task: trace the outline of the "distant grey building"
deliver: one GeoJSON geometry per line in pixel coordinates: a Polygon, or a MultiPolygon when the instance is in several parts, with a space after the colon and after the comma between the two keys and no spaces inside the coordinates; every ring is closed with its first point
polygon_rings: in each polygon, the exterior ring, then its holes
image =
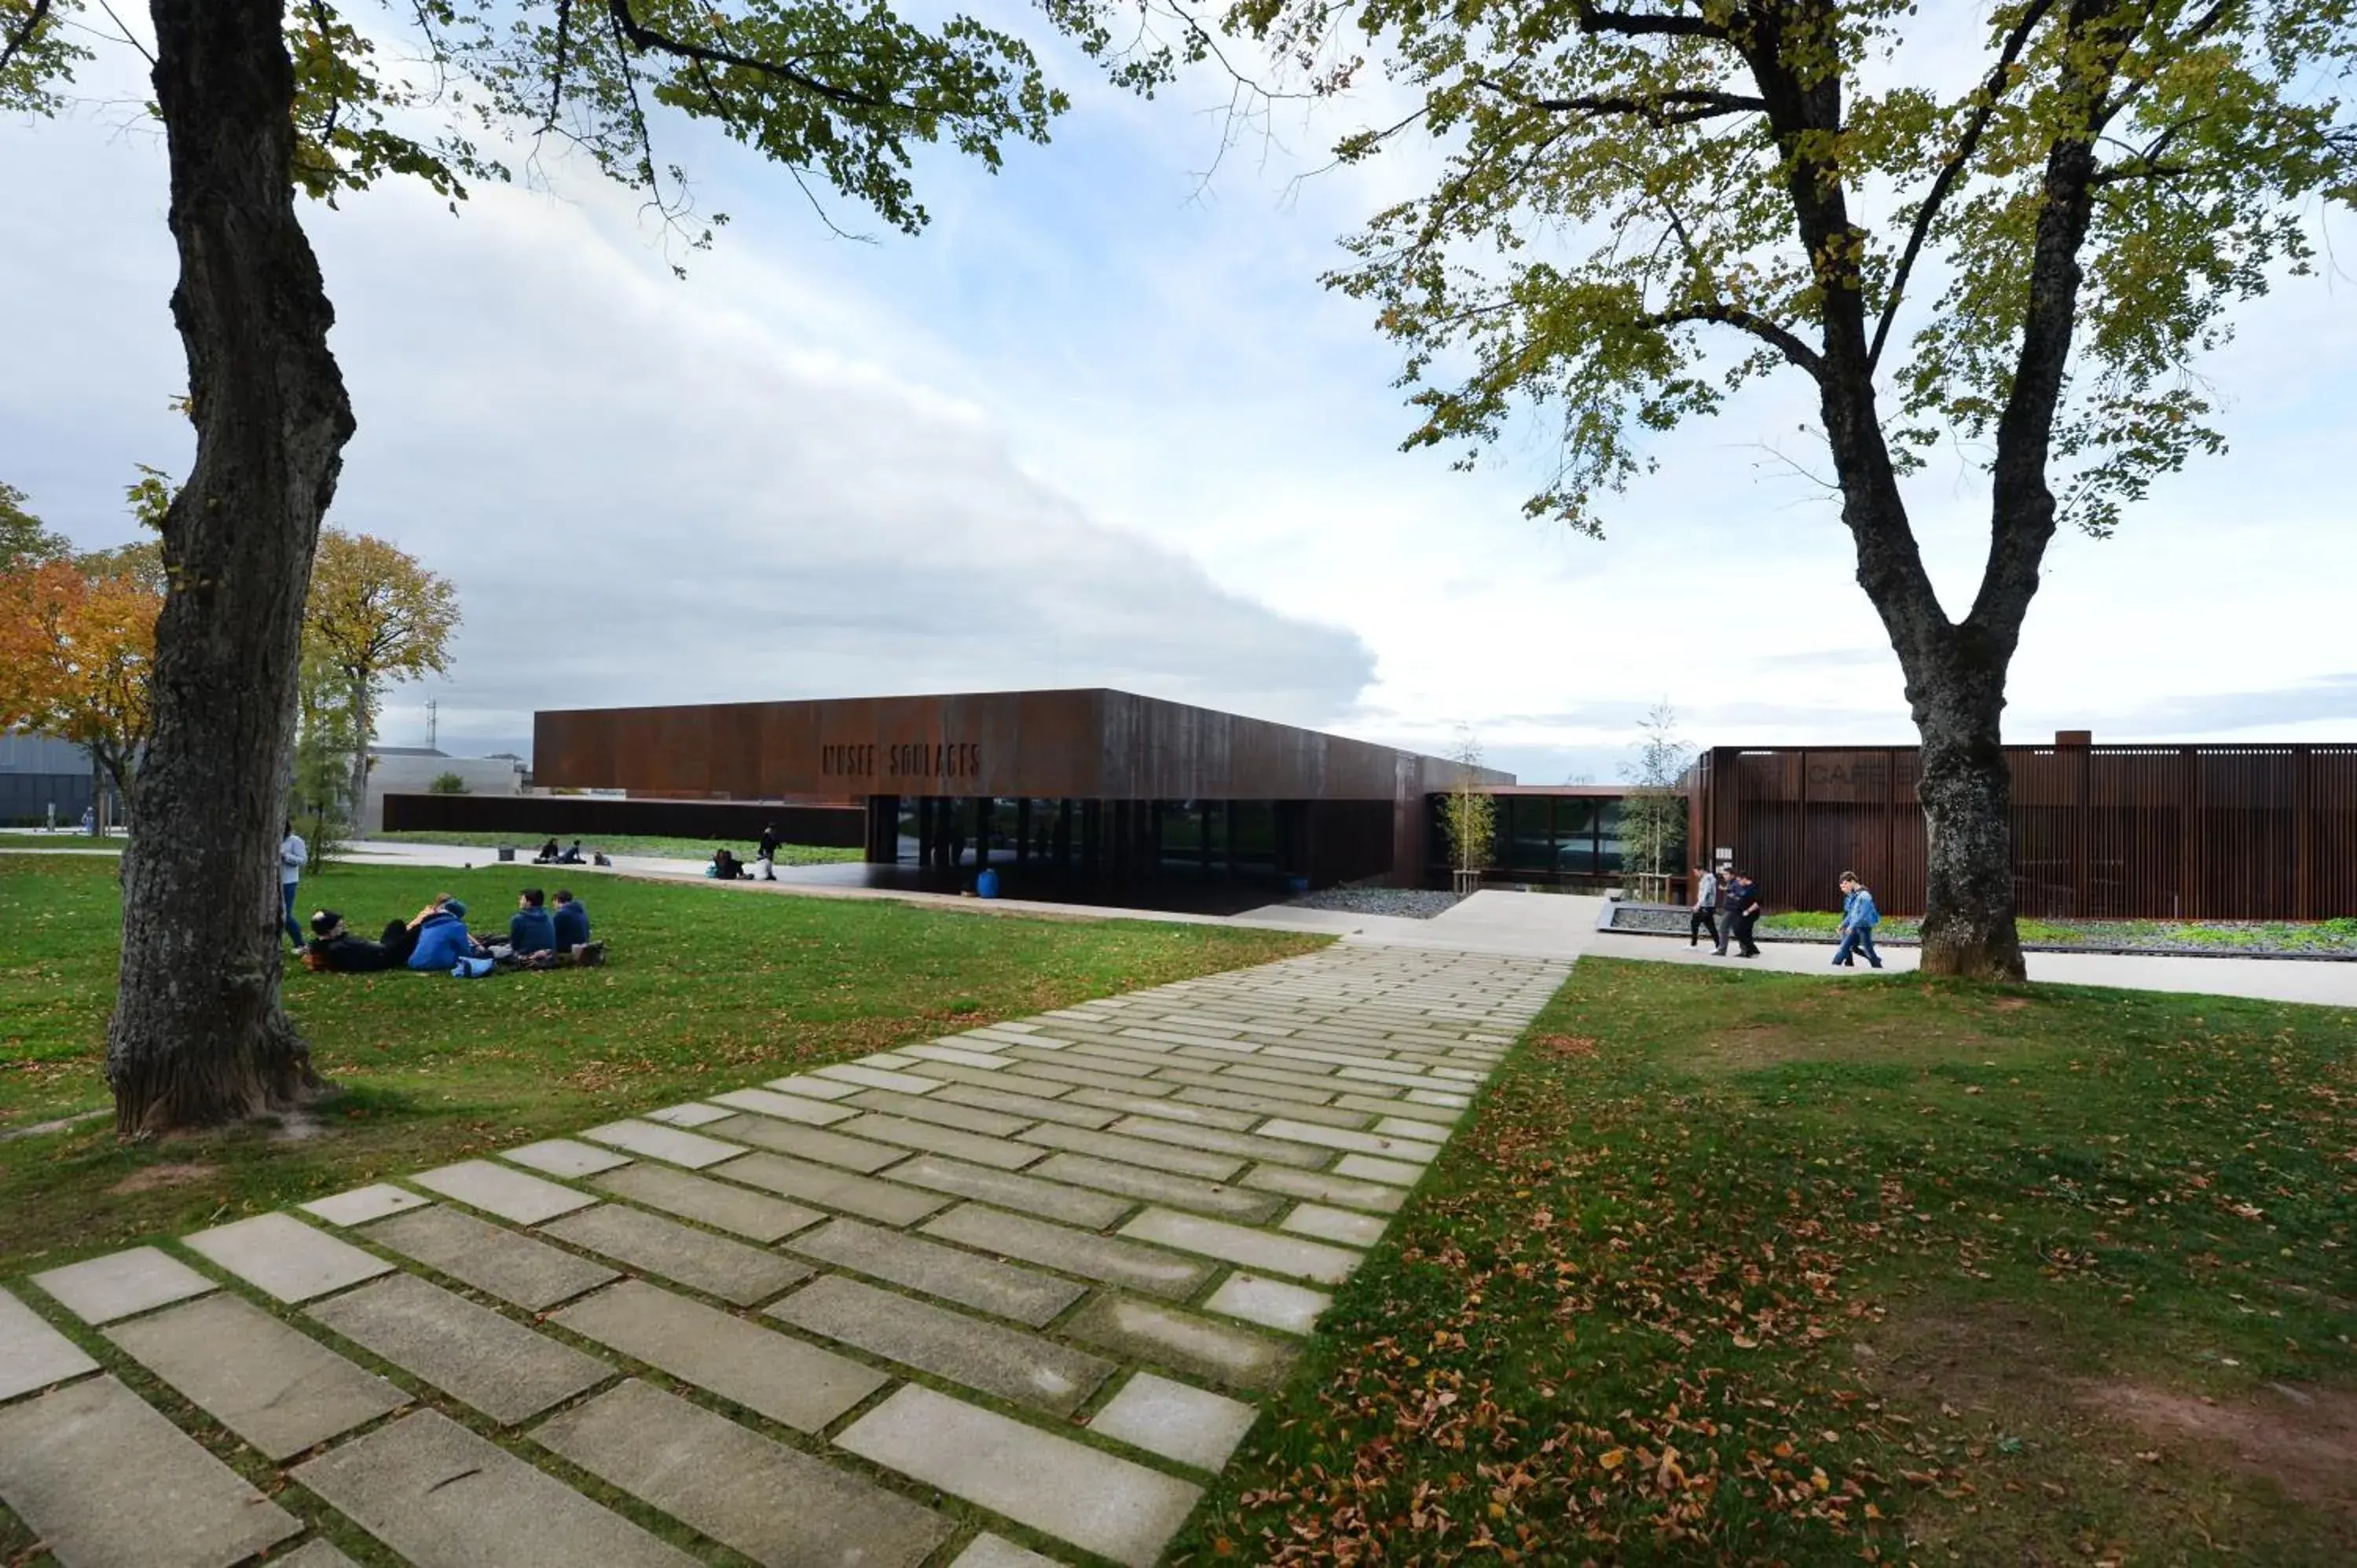
{"type": "MultiPolygon", "coordinates": [[[[94,798],[94,768],[87,749],[76,744],[48,736],[19,732],[0,733],[0,826],[38,825],[47,822],[52,806],[59,824],[75,823],[94,798]]],[[[124,819],[120,798],[108,784],[112,821],[124,819]]]]}
{"type": "Polygon", "coordinates": [[[511,755],[481,758],[450,757],[436,747],[379,746],[371,746],[366,790],[359,825],[360,832],[370,835],[383,831],[383,796],[389,792],[407,794],[426,792],[435,779],[445,773],[457,774],[469,795],[516,795],[523,792],[527,768],[522,759],[511,755]]]}

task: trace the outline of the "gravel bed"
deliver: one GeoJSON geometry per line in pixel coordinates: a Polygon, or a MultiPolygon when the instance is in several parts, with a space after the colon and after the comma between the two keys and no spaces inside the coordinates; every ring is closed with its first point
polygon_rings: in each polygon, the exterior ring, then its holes
{"type": "Polygon", "coordinates": [[[1456,894],[1445,891],[1372,887],[1334,887],[1286,900],[1288,906],[1362,915],[1428,919],[1441,916],[1461,901],[1456,894]]]}
{"type": "MultiPolygon", "coordinates": [[[[2357,922],[2340,920],[2306,924],[2232,922],[2122,921],[2025,921],[2025,951],[2118,953],[2180,957],[2222,957],[2357,961],[2357,922]]],[[[1635,934],[1685,935],[1690,913],[1683,908],[1615,903],[1609,929],[1635,934]]],[[[1763,923],[1754,932],[1758,941],[1831,944],[1835,939],[1833,929],[1780,928],[1763,923]]],[[[1888,917],[1877,931],[1877,945],[1904,947],[1918,945],[1914,920],[1888,917]]]]}

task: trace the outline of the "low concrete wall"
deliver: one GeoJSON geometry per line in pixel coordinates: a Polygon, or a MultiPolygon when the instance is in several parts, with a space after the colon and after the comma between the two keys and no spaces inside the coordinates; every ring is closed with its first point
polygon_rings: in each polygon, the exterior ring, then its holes
{"type": "Polygon", "coordinates": [[[775,824],[786,843],[859,850],[865,842],[866,813],[862,808],[549,795],[506,796],[389,794],[384,797],[384,831],[493,832],[513,834],[520,846],[535,845],[551,837],[567,841],[578,836],[593,844],[600,835],[668,836],[749,844],[768,824],[775,824]]]}

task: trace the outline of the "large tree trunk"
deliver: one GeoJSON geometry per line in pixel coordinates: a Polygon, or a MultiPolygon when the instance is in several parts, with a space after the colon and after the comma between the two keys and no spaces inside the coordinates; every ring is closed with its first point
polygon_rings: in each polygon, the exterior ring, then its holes
{"type": "Polygon", "coordinates": [[[1927,897],[1921,933],[1921,967],[1922,973],[2018,981],[2027,977],[2016,928],[2009,813],[2011,780],[2000,745],[1999,721],[2006,669],[2005,662],[1953,646],[1927,670],[1909,679],[1910,694],[1922,743],[1918,795],[1925,814],[1927,835],[1927,897]]]}
{"type": "Polygon", "coordinates": [[[354,422],[326,336],[333,319],[316,260],[295,216],[291,181],[293,75],[282,36],[283,0],[150,0],[157,47],[154,81],[170,152],[170,226],[182,268],[171,306],[186,348],[198,446],[194,468],[162,526],[169,586],[157,625],[152,733],[140,787],[141,832],[125,854],[123,961],[105,1064],[122,1133],[135,1134],[227,1122],[299,1101],[319,1089],[306,1047],[279,1006],[281,948],[275,848],[285,811],[302,614],[317,533],[354,422]]]}

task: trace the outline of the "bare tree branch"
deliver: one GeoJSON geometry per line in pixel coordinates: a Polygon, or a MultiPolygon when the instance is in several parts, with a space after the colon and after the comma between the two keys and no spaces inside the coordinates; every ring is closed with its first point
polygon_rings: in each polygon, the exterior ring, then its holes
{"type": "Polygon", "coordinates": [[[108,0],[98,0],[99,6],[116,27],[121,35],[121,40],[141,54],[152,69],[156,63],[155,55],[132,33],[115,12],[108,0]]]}
{"type": "Polygon", "coordinates": [[[1952,156],[1941,168],[1915,217],[1909,238],[1892,278],[1890,289],[1867,357],[1869,372],[1878,363],[1893,326],[1915,263],[1931,228],[1953,185],[1970,159],[2013,78],[2013,67],[2035,28],[2051,8],[2052,0],[2032,0],[1983,83],[1983,98],[1952,156]]]}
{"type": "Polygon", "coordinates": [[[552,59],[549,104],[541,128],[544,131],[554,128],[560,109],[570,47],[569,38],[572,0],[557,0],[554,31],[554,47],[552,59]]]}

